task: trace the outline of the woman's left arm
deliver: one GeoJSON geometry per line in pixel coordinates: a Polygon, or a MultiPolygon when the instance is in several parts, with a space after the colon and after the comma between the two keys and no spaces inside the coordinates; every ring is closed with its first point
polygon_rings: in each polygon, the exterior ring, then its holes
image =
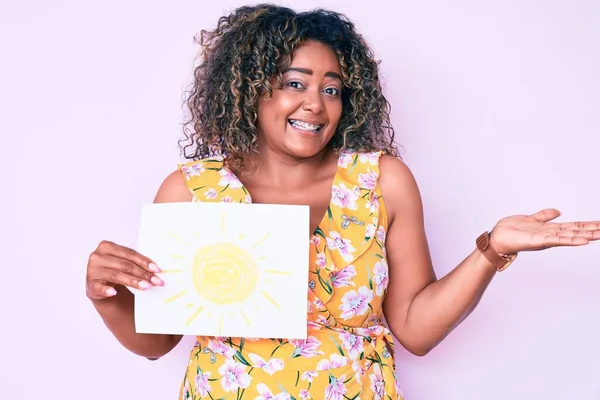
{"type": "MultiPolygon", "coordinates": [[[[474,250],[455,268],[442,278],[437,279],[432,264],[424,226],[422,203],[418,187],[410,170],[401,160],[388,156],[383,156],[381,162],[380,187],[388,214],[389,224],[386,240],[386,251],[389,268],[389,283],[384,305],[385,318],[393,334],[406,349],[416,355],[425,355],[439,343],[474,310],[497,271],[493,264],[475,247],[476,234],[473,239],[474,250]]],[[[555,223],[551,221],[560,215],[559,210],[547,209],[532,215],[517,215],[505,218],[496,224],[491,234],[491,247],[500,254],[512,254],[558,246],[578,246],[600,239],[600,222],[555,223]]]]}

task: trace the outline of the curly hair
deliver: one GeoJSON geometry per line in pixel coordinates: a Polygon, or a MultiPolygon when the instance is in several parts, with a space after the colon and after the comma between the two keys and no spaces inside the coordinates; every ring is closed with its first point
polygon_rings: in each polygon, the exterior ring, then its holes
{"type": "Polygon", "coordinates": [[[185,102],[190,117],[184,124],[185,138],[180,141],[180,147],[185,158],[193,160],[217,156],[222,156],[227,167],[234,171],[244,168],[249,154],[257,149],[257,110],[259,97],[272,95],[272,78],[281,83],[281,74],[289,65],[294,49],[305,41],[314,40],[327,44],[337,55],[343,76],[342,112],[336,131],[327,146],[335,152],[351,149],[357,151],[382,151],[386,154],[397,156],[394,140],[394,131],[390,122],[390,106],[383,94],[378,73],[378,62],[374,58],[373,51],[344,14],[322,9],[298,13],[289,8],[268,4],[244,6],[219,19],[216,29],[210,31],[202,30],[196,41],[201,46],[200,63],[194,69],[194,80],[185,102]]]}

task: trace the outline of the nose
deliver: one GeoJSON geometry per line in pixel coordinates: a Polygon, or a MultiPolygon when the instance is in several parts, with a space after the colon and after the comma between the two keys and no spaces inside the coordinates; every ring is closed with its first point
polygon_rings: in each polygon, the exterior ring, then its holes
{"type": "Polygon", "coordinates": [[[310,112],[314,114],[320,114],[324,109],[324,105],[323,100],[321,96],[321,92],[318,90],[308,90],[304,93],[306,93],[306,97],[303,103],[303,110],[310,112]]]}

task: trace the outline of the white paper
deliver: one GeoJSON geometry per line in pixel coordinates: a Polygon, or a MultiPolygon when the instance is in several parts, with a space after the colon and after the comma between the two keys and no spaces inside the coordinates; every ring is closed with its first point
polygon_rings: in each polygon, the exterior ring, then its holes
{"type": "Polygon", "coordinates": [[[265,338],[307,338],[307,293],[309,253],[309,206],[190,202],[149,204],[143,207],[139,237],[138,251],[154,260],[163,271],[157,275],[166,283],[163,287],[154,287],[145,291],[135,290],[135,323],[137,332],[213,336],[265,338]]]}

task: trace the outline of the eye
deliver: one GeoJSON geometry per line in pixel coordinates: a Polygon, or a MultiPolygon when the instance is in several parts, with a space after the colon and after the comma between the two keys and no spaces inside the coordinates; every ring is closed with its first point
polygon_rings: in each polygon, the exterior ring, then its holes
{"type": "Polygon", "coordinates": [[[334,87],[329,87],[331,88],[326,88],[324,91],[326,94],[334,96],[338,96],[340,91],[340,90],[334,87]]]}
{"type": "Polygon", "coordinates": [[[296,81],[295,81],[290,81],[285,85],[291,87],[295,89],[301,89],[305,87],[300,82],[296,81]]]}

